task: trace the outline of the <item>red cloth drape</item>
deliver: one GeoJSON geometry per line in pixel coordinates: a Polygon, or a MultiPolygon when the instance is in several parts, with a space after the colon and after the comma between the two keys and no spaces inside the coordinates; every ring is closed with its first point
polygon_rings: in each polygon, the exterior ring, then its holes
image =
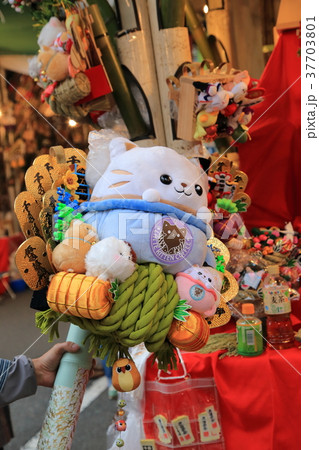
{"type": "MultiPolygon", "coordinates": [[[[0,238],[0,273],[8,272],[9,268],[9,257],[11,253],[16,251],[19,245],[24,241],[24,237],[22,233],[18,233],[9,237],[5,236],[0,238]]],[[[6,289],[0,279],[0,295],[4,293],[6,289]]],[[[9,277],[5,277],[6,281],[9,282],[9,277]]]]}
{"type": "Polygon", "coordinates": [[[282,33],[260,79],[260,86],[266,89],[265,101],[254,107],[255,111],[249,129],[252,139],[244,144],[239,144],[240,167],[249,177],[247,192],[253,200],[243,218],[248,229],[254,226],[276,226],[283,227],[287,222],[291,221],[298,232],[300,228],[300,195],[301,138],[300,127],[301,83],[300,79],[301,69],[300,57],[297,53],[300,46],[300,40],[296,34],[296,30],[290,30],[282,33]]]}
{"type": "MultiPolygon", "coordinates": [[[[9,238],[5,237],[1,237],[3,238],[0,238],[0,274],[4,272],[7,272],[9,267],[9,238]]],[[[0,295],[4,293],[6,289],[5,288],[3,284],[0,279],[0,295]]],[[[6,281],[8,282],[8,277],[6,277],[6,281]]]]}
{"type": "MultiPolygon", "coordinates": [[[[204,355],[196,353],[182,353],[189,375],[194,378],[214,377],[218,393],[221,423],[226,450],[300,450],[301,433],[300,428],[300,374],[300,350],[296,347],[278,352],[268,349],[261,355],[256,357],[227,357],[219,359],[220,351],[204,355]]],[[[147,363],[146,380],[154,380],[158,372],[149,359],[147,363]]],[[[149,408],[150,400],[146,391],[145,402],[145,414],[148,420],[152,420],[149,408]]]]}

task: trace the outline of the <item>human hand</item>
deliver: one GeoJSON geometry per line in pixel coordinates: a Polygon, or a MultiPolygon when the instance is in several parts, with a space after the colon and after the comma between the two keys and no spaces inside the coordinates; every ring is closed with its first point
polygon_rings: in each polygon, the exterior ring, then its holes
{"type": "MultiPolygon", "coordinates": [[[[37,385],[48,387],[52,387],[53,386],[59,364],[62,357],[65,352],[76,353],[80,349],[80,345],[70,342],[65,342],[63,343],[55,344],[51,349],[40,357],[32,360],[34,366],[36,377],[37,385]]],[[[90,375],[91,376],[93,372],[95,362],[93,359],[90,375]]]]}

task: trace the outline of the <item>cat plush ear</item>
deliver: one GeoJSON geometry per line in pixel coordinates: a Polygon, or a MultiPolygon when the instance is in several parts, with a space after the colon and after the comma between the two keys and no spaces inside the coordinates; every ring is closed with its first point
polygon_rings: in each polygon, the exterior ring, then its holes
{"type": "Polygon", "coordinates": [[[110,150],[110,158],[111,160],[117,156],[133,148],[137,147],[137,145],[127,139],[122,137],[117,137],[119,138],[116,138],[111,141],[109,146],[110,150]]]}
{"type": "Polygon", "coordinates": [[[86,167],[86,181],[92,189],[101,177],[107,168],[110,162],[110,158],[114,158],[115,154],[123,152],[131,148],[135,147],[135,144],[123,137],[119,137],[117,133],[112,130],[103,129],[98,131],[95,130],[90,132],[88,137],[89,145],[89,150],[86,167]]]}

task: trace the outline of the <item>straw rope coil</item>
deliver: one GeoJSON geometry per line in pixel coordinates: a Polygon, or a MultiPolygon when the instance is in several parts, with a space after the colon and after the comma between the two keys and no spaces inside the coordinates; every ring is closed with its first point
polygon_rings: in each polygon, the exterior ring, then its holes
{"type": "Polygon", "coordinates": [[[148,350],[157,358],[160,368],[167,369],[168,365],[176,366],[176,360],[173,347],[166,339],[169,330],[172,322],[175,308],[179,300],[176,284],[172,275],[164,273],[162,267],[157,264],[151,263],[138,266],[136,270],[129,278],[119,285],[119,294],[109,314],[101,320],[96,320],[66,315],[62,315],[51,310],[36,313],[36,323],[43,333],[50,333],[50,341],[56,335],[58,336],[58,321],[70,322],[89,331],[90,350],[98,357],[103,358],[107,356],[107,364],[111,366],[120,357],[130,357],[128,348],[144,342],[148,350]]]}

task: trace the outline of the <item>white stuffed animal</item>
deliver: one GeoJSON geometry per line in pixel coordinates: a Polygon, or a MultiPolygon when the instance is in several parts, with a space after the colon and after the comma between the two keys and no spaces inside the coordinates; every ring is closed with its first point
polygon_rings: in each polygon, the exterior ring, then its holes
{"type": "MultiPolygon", "coordinates": [[[[187,211],[201,212],[209,212],[207,208],[207,194],[208,184],[207,177],[203,170],[172,149],[158,146],[150,148],[140,148],[126,138],[115,138],[109,144],[110,154],[110,162],[104,174],[100,173],[100,177],[93,189],[91,201],[113,198],[142,199],[149,202],[160,202],[169,203],[177,207],[187,207],[187,211]]],[[[100,154],[101,165],[98,159],[94,160],[96,170],[104,166],[103,160],[105,156],[100,154]]],[[[91,176],[92,167],[88,165],[87,170],[89,179],[95,178],[91,176]]],[[[207,215],[208,223],[212,215],[207,215]]]]}
{"type": "Polygon", "coordinates": [[[51,17],[49,21],[42,29],[38,37],[37,43],[41,49],[45,47],[49,47],[53,46],[54,42],[57,37],[59,33],[66,31],[66,28],[63,22],[61,22],[58,18],[54,17],[51,17]]]}
{"type": "Polygon", "coordinates": [[[86,269],[86,275],[91,276],[97,276],[104,281],[108,280],[112,281],[117,279],[122,282],[131,275],[132,275],[135,269],[134,255],[131,246],[127,243],[114,237],[108,237],[98,242],[93,246],[91,248],[86,255],[85,261],[86,269]]]}
{"type": "Polygon", "coordinates": [[[204,171],[185,157],[173,150],[165,147],[140,148],[126,138],[118,137],[109,141],[103,132],[100,140],[95,131],[95,140],[99,145],[99,151],[94,151],[94,145],[91,141],[89,157],[90,164],[87,165],[87,178],[93,188],[91,199],[81,205],[81,211],[86,212],[85,221],[95,225],[100,240],[114,236],[129,243],[135,252],[138,264],[153,262],[161,265],[164,271],[173,274],[186,269],[193,264],[203,265],[205,261],[209,266],[215,267],[214,253],[207,247],[207,241],[212,235],[212,228],[207,224],[211,219],[211,213],[207,206],[208,179],[204,171]],[[105,136],[106,140],[104,148],[100,145],[105,136]],[[106,167],[105,161],[109,162],[106,167]]]}

